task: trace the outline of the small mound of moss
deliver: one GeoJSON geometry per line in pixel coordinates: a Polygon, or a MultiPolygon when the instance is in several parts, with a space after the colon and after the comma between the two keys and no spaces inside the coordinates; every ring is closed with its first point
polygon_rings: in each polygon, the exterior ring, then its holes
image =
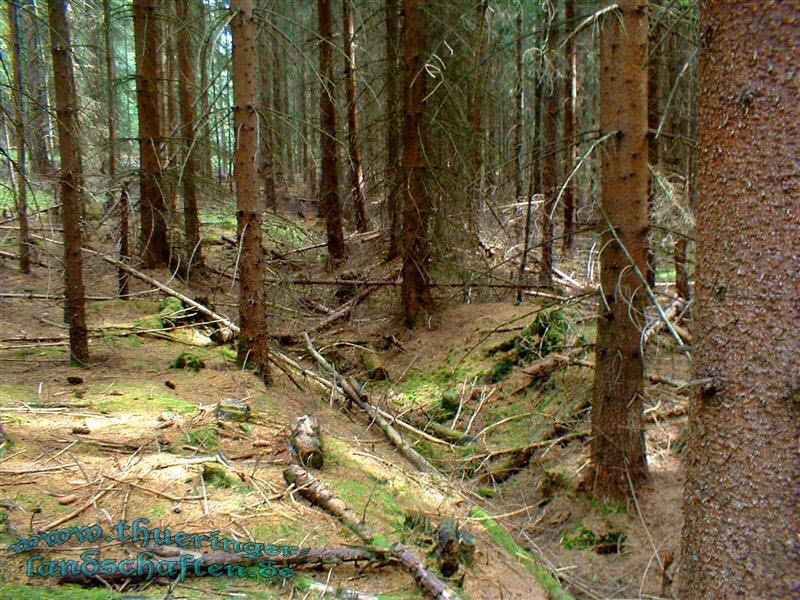
{"type": "Polygon", "coordinates": [[[196,373],[201,369],[205,368],[205,363],[201,358],[194,354],[187,352],[181,352],[170,365],[170,368],[177,369],[188,369],[196,373]]]}

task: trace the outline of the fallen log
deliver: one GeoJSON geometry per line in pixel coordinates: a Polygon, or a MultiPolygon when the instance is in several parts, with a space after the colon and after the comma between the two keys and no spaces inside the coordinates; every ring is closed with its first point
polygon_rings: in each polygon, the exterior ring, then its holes
{"type": "Polygon", "coordinates": [[[541,378],[562,367],[567,365],[585,351],[585,347],[578,347],[569,350],[565,353],[551,353],[550,355],[523,368],[522,372],[529,376],[534,380],[541,378]]]}
{"type": "Polygon", "coordinates": [[[323,448],[320,425],[315,417],[307,415],[298,418],[290,437],[290,448],[293,459],[297,461],[301,466],[319,469],[323,467],[324,461],[323,448]]]}
{"type": "MultiPolygon", "coordinates": [[[[369,526],[357,519],[357,515],[326,486],[317,480],[303,468],[296,465],[291,465],[284,470],[283,474],[286,481],[298,487],[297,491],[310,502],[322,508],[337,518],[360,538],[368,544],[373,544],[376,536],[369,526]]],[[[455,600],[456,596],[441,582],[438,577],[427,568],[417,556],[401,543],[397,542],[389,548],[389,553],[409,571],[420,589],[431,598],[438,600],[455,600]]]]}
{"type": "MultiPolygon", "coordinates": [[[[368,414],[378,425],[389,440],[406,459],[419,471],[435,474],[439,472],[427,460],[407,443],[398,432],[381,414],[378,410],[369,403],[368,397],[359,390],[345,377],[338,376],[336,369],[315,349],[308,335],[305,331],[303,335],[306,342],[306,346],[312,356],[322,368],[335,378],[348,398],[368,414]]],[[[330,382],[331,385],[336,386],[336,382],[330,382]]]]}

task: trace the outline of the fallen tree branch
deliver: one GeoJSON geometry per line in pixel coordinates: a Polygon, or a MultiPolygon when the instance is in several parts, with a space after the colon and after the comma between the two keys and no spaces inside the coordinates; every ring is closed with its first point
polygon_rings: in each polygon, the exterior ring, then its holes
{"type": "MultiPolygon", "coordinates": [[[[376,536],[369,526],[358,520],[357,515],[326,486],[314,478],[308,471],[296,465],[291,465],[284,470],[283,474],[286,481],[298,487],[297,491],[311,503],[321,507],[337,518],[363,540],[369,544],[373,544],[376,536]]],[[[427,568],[417,556],[401,543],[397,542],[389,548],[389,553],[403,565],[412,576],[420,589],[431,598],[438,600],[455,600],[455,596],[441,581],[438,577],[427,568]]]]}
{"type": "MultiPolygon", "coordinates": [[[[369,403],[368,397],[359,390],[345,377],[338,377],[336,369],[315,349],[308,335],[305,331],[303,335],[306,342],[306,346],[312,356],[324,370],[330,373],[334,378],[338,378],[338,382],[348,398],[356,404],[370,416],[378,425],[389,440],[406,459],[419,471],[435,474],[439,472],[426,459],[409,445],[396,430],[380,413],[376,408],[369,403]]],[[[336,382],[329,382],[329,385],[336,386],[336,382]]]]}

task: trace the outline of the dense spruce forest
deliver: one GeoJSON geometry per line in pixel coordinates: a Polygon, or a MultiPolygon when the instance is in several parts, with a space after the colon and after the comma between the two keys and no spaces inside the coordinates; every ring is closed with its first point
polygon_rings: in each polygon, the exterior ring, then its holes
{"type": "Polygon", "coordinates": [[[0,598],[286,598],[411,599],[800,598],[800,2],[783,0],[0,0],[0,598]]]}

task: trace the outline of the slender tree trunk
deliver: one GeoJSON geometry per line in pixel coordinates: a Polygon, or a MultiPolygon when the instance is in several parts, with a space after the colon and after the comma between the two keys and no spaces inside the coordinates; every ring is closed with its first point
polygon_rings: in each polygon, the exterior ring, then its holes
{"type": "Polygon", "coordinates": [[[428,274],[429,255],[428,240],[428,222],[431,210],[430,200],[426,187],[426,167],[422,151],[426,92],[426,73],[424,68],[427,50],[424,13],[425,0],[403,0],[403,32],[402,39],[404,70],[404,107],[405,113],[403,167],[404,174],[403,191],[402,285],[401,291],[407,327],[414,327],[420,317],[430,313],[433,305],[428,274]]]}
{"type": "Polygon", "coordinates": [[[357,231],[366,232],[369,228],[369,224],[364,191],[362,150],[360,136],[359,114],[357,104],[356,65],[354,42],[354,21],[351,0],[342,0],[343,34],[343,49],[345,56],[345,79],[347,110],[349,165],[351,190],[357,231]]]}
{"type": "Polygon", "coordinates": [[[400,203],[403,174],[401,162],[399,108],[399,102],[397,78],[401,68],[399,56],[398,0],[385,0],[385,21],[386,33],[385,37],[386,85],[386,150],[387,154],[385,182],[385,192],[389,226],[389,245],[387,255],[387,261],[400,255],[401,208],[400,203]]]}
{"type": "Polygon", "coordinates": [[[241,329],[238,345],[238,361],[251,366],[265,383],[270,383],[266,305],[263,259],[259,185],[256,160],[258,146],[257,83],[258,77],[256,40],[257,34],[253,8],[253,0],[231,0],[232,17],[231,26],[233,46],[234,131],[236,132],[235,169],[238,225],[241,251],[239,304],[241,329]]]}
{"type": "MultiPolygon", "coordinates": [[[[569,177],[572,170],[575,157],[575,118],[574,105],[576,101],[576,65],[575,36],[571,34],[576,25],[575,18],[575,0],[565,0],[565,25],[564,32],[567,37],[564,48],[566,68],[564,83],[564,98],[563,135],[565,147],[563,157],[563,168],[564,178],[569,177]]],[[[573,179],[566,181],[563,196],[564,207],[563,212],[564,225],[562,244],[562,254],[565,255],[573,248],[575,203],[573,179]]]]}
{"type": "MultiPolygon", "coordinates": [[[[25,64],[26,70],[30,75],[28,79],[28,94],[34,101],[30,108],[29,115],[30,134],[28,148],[33,171],[40,174],[50,174],[54,170],[50,155],[50,103],[48,91],[48,84],[47,65],[42,48],[39,23],[39,17],[35,0],[27,0],[28,8],[23,14],[22,22],[28,24],[22,29],[27,29],[30,40],[30,58],[25,64]]],[[[17,4],[21,6],[21,1],[17,0],[17,4]]]]}
{"type": "Polygon", "coordinates": [[[116,144],[116,95],[114,87],[115,72],[114,61],[114,53],[111,36],[111,13],[110,4],[111,0],[103,0],[104,24],[104,43],[106,70],[107,115],[108,149],[108,157],[109,177],[113,180],[116,176],[116,165],[117,161],[116,144]]]}
{"type": "Polygon", "coordinates": [[[484,102],[484,83],[481,78],[484,49],[484,33],[488,0],[478,0],[475,56],[474,69],[471,86],[469,113],[469,123],[473,138],[474,144],[471,151],[471,177],[474,183],[468,191],[467,200],[467,227],[470,232],[478,234],[478,215],[482,208],[483,193],[482,182],[484,140],[485,140],[483,108],[484,102]]]}
{"type": "Polygon", "coordinates": [[[81,158],[81,146],[78,138],[77,107],[69,29],[67,21],[67,0],[48,0],[48,11],[55,90],[61,168],[59,177],[64,238],[65,290],[65,314],[68,319],[71,360],[84,364],[89,358],[85,312],[85,298],[81,259],[82,237],[80,218],[82,211],[83,176],[81,158]]]}
{"type": "MultiPolygon", "coordinates": [[[[163,29],[165,42],[164,61],[163,94],[165,102],[164,123],[165,123],[164,132],[165,139],[164,150],[166,155],[164,167],[168,173],[168,177],[164,178],[166,187],[166,194],[170,217],[174,218],[178,209],[178,191],[176,178],[177,164],[176,140],[173,132],[179,129],[179,93],[177,89],[176,36],[174,18],[169,18],[164,20],[163,29]]],[[[162,0],[166,15],[175,15],[175,7],[174,0],[162,0]]]]}
{"type": "Polygon", "coordinates": [[[618,2],[620,14],[604,19],[601,31],[600,81],[601,135],[615,134],[605,144],[602,154],[602,213],[604,217],[601,260],[602,313],[598,319],[592,418],[591,456],[594,476],[593,489],[597,496],[622,499],[633,489],[637,489],[647,477],[643,422],[643,362],[639,341],[644,319],[642,283],[634,272],[634,265],[642,274],[646,268],[647,196],[647,75],[645,62],[647,50],[647,4],[645,0],[622,0],[618,2]],[[635,261],[635,265],[629,264],[620,242],[635,261]]]}
{"type": "Polygon", "coordinates": [[[12,60],[13,80],[12,97],[16,135],[17,157],[15,164],[17,177],[16,194],[16,204],[19,226],[18,238],[19,244],[19,269],[24,274],[31,274],[31,268],[27,208],[27,188],[25,126],[23,99],[24,90],[21,63],[21,41],[17,0],[8,0],[7,13],[12,60]]]}
{"type": "Polygon", "coordinates": [[[271,121],[271,140],[274,177],[279,184],[285,187],[289,184],[284,162],[285,149],[286,145],[284,120],[286,116],[286,112],[281,91],[281,72],[283,67],[278,39],[273,39],[271,44],[263,47],[263,51],[266,55],[265,59],[271,54],[273,68],[266,71],[271,74],[271,96],[273,117],[271,121]]]}
{"type": "MultiPolygon", "coordinates": [[[[552,287],[553,251],[553,217],[557,192],[557,179],[556,164],[557,138],[558,95],[554,77],[544,87],[546,92],[543,125],[543,145],[544,153],[541,158],[542,170],[542,191],[545,200],[542,205],[541,220],[541,252],[539,282],[543,287],[552,287]]],[[[549,56],[555,57],[557,52],[558,36],[557,15],[554,0],[546,0],[549,19],[546,47],[549,56]]]]}
{"type": "Polygon", "coordinates": [[[198,205],[197,180],[199,173],[198,149],[195,145],[197,130],[195,107],[196,92],[194,82],[196,68],[194,48],[190,27],[191,17],[188,0],[175,0],[178,23],[177,44],[178,55],[179,105],[181,126],[180,139],[182,144],[183,167],[180,177],[183,192],[185,253],[188,274],[192,268],[203,270],[204,264],[200,233],[200,223],[198,205]]]}
{"type": "Polygon", "coordinates": [[[198,21],[201,27],[200,36],[200,63],[199,67],[200,85],[199,90],[200,100],[199,104],[200,112],[200,125],[199,129],[200,139],[198,143],[200,151],[199,166],[200,176],[210,180],[213,176],[211,141],[211,120],[209,100],[208,60],[210,41],[205,38],[209,35],[205,2],[199,2],[193,5],[199,16],[198,21]]]}
{"type": "Polygon", "coordinates": [[[271,116],[270,96],[269,91],[270,83],[270,69],[268,49],[269,43],[266,24],[261,24],[258,31],[259,41],[258,57],[259,61],[259,99],[260,113],[259,130],[260,156],[261,160],[260,167],[260,175],[264,190],[264,207],[274,210],[277,208],[277,202],[274,167],[272,124],[274,120],[271,116]]]}
{"type": "Polygon", "coordinates": [[[674,244],[674,254],[673,258],[676,272],[675,286],[678,297],[688,301],[690,298],[689,284],[687,270],[687,248],[688,242],[686,237],[677,235],[674,244]]]}
{"type": "Polygon", "coordinates": [[[514,210],[515,220],[515,239],[521,235],[521,223],[518,217],[520,212],[518,208],[523,199],[524,189],[524,149],[523,136],[524,80],[523,43],[524,15],[521,7],[516,15],[516,30],[515,51],[516,73],[514,127],[514,145],[516,170],[514,179],[515,187],[514,201],[516,206],[514,210]]]}
{"type": "Polygon", "coordinates": [[[798,119],[796,70],[800,60],[800,30],[797,26],[797,5],[790,2],[753,3],[712,0],[701,5],[700,27],[707,34],[700,58],[697,274],[695,309],[694,377],[702,382],[691,405],[686,465],[679,596],[688,600],[711,598],[796,598],[800,589],[800,562],[796,535],[800,524],[798,440],[800,436],[800,334],[798,249],[800,237],[800,123],[798,119]]]}
{"type": "Polygon", "coordinates": [[[332,52],[334,46],[330,0],[317,0],[320,43],[320,77],[322,81],[320,97],[321,141],[320,146],[322,165],[319,208],[320,214],[326,221],[328,252],[333,261],[344,260],[346,253],[342,224],[342,215],[338,191],[338,187],[335,98],[332,52]]]}
{"type": "MultiPolygon", "coordinates": [[[[124,183],[120,195],[119,206],[118,204],[120,233],[119,248],[119,262],[126,263],[130,254],[129,249],[129,196],[127,183],[124,183]]],[[[118,288],[118,294],[121,299],[127,299],[129,292],[129,274],[125,269],[118,268],[117,274],[118,288]]]]}
{"type": "Polygon", "coordinates": [[[158,0],[134,0],[133,7],[136,54],[136,69],[140,162],[140,237],[141,249],[146,267],[166,266],[169,261],[166,209],[161,171],[161,157],[163,141],[161,134],[161,112],[159,106],[158,66],[159,30],[156,12],[158,0]]]}

